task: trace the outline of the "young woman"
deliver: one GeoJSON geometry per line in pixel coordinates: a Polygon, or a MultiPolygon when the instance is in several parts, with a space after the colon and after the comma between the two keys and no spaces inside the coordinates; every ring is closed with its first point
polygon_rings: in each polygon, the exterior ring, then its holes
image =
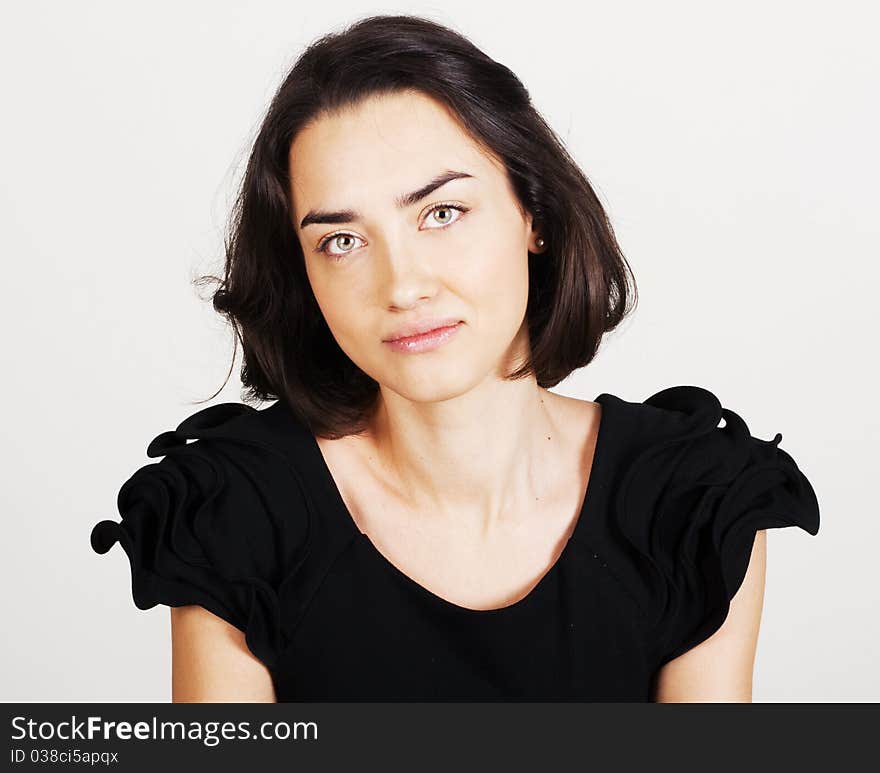
{"type": "Polygon", "coordinates": [[[151,441],[146,454],[163,458],[136,471],[118,493],[121,522],[103,521],[92,530],[92,547],[103,554],[119,541],[130,558],[136,606],[172,606],[174,701],[518,699],[645,701],[749,700],[765,578],[765,528],[795,525],[816,535],[820,518],[813,488],[778,442],[752,438],[744,421],[700,386],[672,386],[639,403],[603,392],[593,402],[560,396],[548,389],[593,359],[602,338],[634,307],[635,285],[607,218],[587,179],[534,108],[517,76],[453,31],[417,17],[370,17],[307,48],[277,92],[255,142],[234,214],[224,276],[212,302],[231,322],[243,347],[242,379],[250,397],[275,401],[265,409],[231,402],[203,409],[151,441]]]}

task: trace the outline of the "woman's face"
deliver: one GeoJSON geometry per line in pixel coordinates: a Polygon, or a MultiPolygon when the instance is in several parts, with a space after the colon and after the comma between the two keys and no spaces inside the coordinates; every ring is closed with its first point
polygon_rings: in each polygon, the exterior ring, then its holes
{"type": "Polygon", "coordinates": [[[529,349],[525,315],[528,293],[528,251],[537,252],[531,217],[520,212],[502,163],[483,154],[442,104],[416,91],[372,98],[353,109],[318,119],[297,133],[289,151],[293,213],[311,287],[332,334],[349,359],[384,387],[416,403],[449,399],[503,373],[529,349]],[[442,345],[427,351],[402,350],[386,343],[403,325],[430,317],[462,321],[442,345]],[[449,173],[467,174],[404,202],[397,201],[449,173]]]}

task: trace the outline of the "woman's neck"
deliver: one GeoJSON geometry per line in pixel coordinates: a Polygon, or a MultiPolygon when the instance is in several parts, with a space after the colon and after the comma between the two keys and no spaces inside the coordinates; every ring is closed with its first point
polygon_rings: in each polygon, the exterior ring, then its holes
{"type": "Polygon", "coordinates": [[[533,377],[510,381],[493,379],[449,400],[418,404],[383,389],[370,429],[363,435],[375,472],[406,506],[422,514],[453,521],[486,537],[502,522],[518,520],[536,511],[535,502],[546,501],[560,490],[560,472],[569,468],[559,463],[567,449],[560,403],[566,399],[538,386],[533,377]]]}

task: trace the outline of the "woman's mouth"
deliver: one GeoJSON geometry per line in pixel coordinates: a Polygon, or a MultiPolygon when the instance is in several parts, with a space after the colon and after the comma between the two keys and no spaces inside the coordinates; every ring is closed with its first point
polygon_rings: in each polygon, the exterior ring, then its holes
{"type": "Polygon", "coordinates": [[[437,328],[421,334],[383,342],[393,350],[403,353],[419,353],[431,351],[437,349],[453,337],[463,323],[459,322],[452,325],[437,328]]]}

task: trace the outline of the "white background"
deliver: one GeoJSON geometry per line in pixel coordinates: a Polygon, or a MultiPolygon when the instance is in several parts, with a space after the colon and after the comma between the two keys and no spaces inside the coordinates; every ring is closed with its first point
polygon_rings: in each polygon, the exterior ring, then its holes
{"type": "MultiPolygon", "coordinates": [[[[668,386],[693,383],[709,389],[747,421],[752,435],[769,440],[777,431],[820,497],[821,527],[816,538],[794,528],[769,531],[767,588],[755,676],[755,700],[867,700],[880,698],[880,610],[878,473],[878,179],[878,17],[869,2],[701,2],[372,3],[213,2],[21,2],[6,12],[0,38],[3,323],[2,434],[2,565],[4,635],[0,641],[0,701],[170,700],[169,609],[137,610],[131,601],[128,563],[121,546],[100,557],[89,546],[90,529],[99,519],[117,519],[116,494],[121,482],[144,463],[147,441],[199,408],[190,401],[209,397],[225,379],[232,351],[231,333],[189,282],[194,275],[221,268],[223,224],[251,142],[273,92],[306,43],[372,12],[423,14],[457,29],[515,72],[589,177],[605,205],[639,284],[637,312],[605,341],[597,360],[555,389],[590,400],[604,391],[638,401],[668,386]]],[[[240,400],[237,361],[232,380],[211,403],[240,400]]]]}

